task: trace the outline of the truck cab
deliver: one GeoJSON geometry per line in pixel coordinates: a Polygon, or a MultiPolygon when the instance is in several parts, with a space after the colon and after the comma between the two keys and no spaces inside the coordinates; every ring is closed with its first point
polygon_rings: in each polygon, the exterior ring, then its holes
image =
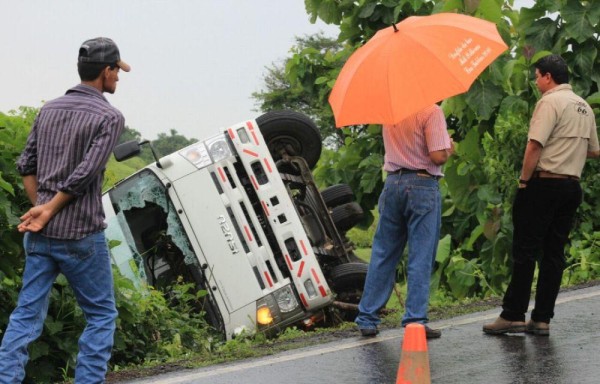
{"type": "MultiPolygon", "coordinates": [[[[309,169],[318,161],[321,145],[318,130],[306,116],[291,111],[270,112],[256,119],[247,120],[218,131],[215,135],[161,158],[118,183],[102,196],[107,224],[106,234],[111,244],[111,258],[122,274],[134,281],[140,289],[147,285],[166,292],[176,282],[192,283],[199,289],[207,292],[198,308],[204,312],[210,324],[229,339],[243,332],[261,331],[271,336],[293,324],[310,324],[323,319],[332,308],[353,312],[360,296],[366,273],[366,264],[359,262],[352,254],[353,246],[339,229],[340,223],[359,220],[361,211],[347,187],[338,186],[324,194],[335,206],[328,203],[316,186],[309,169]],[[334,213],[335,208],[351,214],[341,215],[337,226],[334,213]]],[[[119,161],[139,153],[139,142],[127,142],[115,149],[115,156],[119,161]]]]}

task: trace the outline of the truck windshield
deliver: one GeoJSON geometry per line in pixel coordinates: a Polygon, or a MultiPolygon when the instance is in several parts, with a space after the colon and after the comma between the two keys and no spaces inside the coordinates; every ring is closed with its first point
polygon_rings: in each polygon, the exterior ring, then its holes
{"type": "Polygon", "coordinates": [[[158,289],[164,289],[173,284],[181,277],[186,282],[194,282],[202,287],[204,282],[198,261],[164,184],[150,170],[143,170],[112,189],[109,193],[111,203],[116,216],[108,220],[107,237],[112,243],[111,253],[115,263],[123,274],[137,283],[144,281],[158,289]]]}

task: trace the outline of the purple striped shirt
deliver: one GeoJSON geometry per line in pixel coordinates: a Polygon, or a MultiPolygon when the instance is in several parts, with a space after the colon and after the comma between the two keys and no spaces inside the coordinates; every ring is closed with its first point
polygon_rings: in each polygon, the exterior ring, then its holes
{"type": "Polygon", "coordinates": [[[383,134],[385,150],[385,159],[384,170],[388,172],[396,171],[401,168],[417,170],[425,170],[433,175],[443,176],[442,167],[433,163],[429,157],[430,152],[452,148],[447,128],[445,117],[440,107],[435,104],[407,118],[397,124],[383,126],[383,134]]]}
{"type": "Polygon", "coordinates": [[[39,112],[28,138],[26,146],[17,163],[17,169],[21,175],[36,175],[38,180],[37,205],[44,204],[51,200],[59,190],[76,197],[52,218],[41,233],[48,237],[63,239],[78,239],[99,231],[105,228],[101,196],[105,166],[116,142],[124,128],[124,118],[120,111],[112,107],[100,91],[90,86],[80,84],[67,91],[65,95],[46,103],[39,112]]]}

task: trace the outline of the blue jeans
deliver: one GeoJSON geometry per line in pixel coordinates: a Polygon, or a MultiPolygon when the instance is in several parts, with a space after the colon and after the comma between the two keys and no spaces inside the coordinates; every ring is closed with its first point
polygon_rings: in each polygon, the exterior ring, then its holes
{"type": "Polygon", "coordinates": [[[87,324],[79,340],[79,350],[75,372],[75,383],[103,383],[111,353],[117,313],[114,296],[113,280],[109,254],[104,233],[100,232],[78,240],[65,240],[49,238],[37,233],[25,233],[24,246],[26,257],[22,288],[19,294],[17,307],[12,313],[0,347],[0,383],[5,384],[21,383],[25,375],[25,366],[29,358],[27,346],[41,335],[49,304],[49,295],[52,285],[59,273],[64,274],[73,290],[76,299],[84,314],[87,324]]]}
{"type": "Polygon", "coordinates": [[[385,306],[391,295],[396,279],[396,269],[408,241],[407,283],[408,288],[402,325],[415,322],[424,323],[428,321],[427,313],[429,300],[430,280],[438,244],[441,222],[441,197],[437,180],[415,174],[392,174],[387,177],[384,188],[379,199],[379,212],[380,216],[373,242],[372,253],[363,293],[359,306],[359,313],[355,321],[360,328],[375,329],[380,322],[378,311],[385,306]]]}

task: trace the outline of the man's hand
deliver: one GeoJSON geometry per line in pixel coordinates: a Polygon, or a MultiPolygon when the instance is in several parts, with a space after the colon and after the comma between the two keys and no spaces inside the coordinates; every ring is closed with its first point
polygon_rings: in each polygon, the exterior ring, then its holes
{"type": "Polygon", "coordinates": [[[48,202],[32,208],[20,218],[22,222],[17,226],[18,232],[38,232],[44,228],[53,216],[57,214],[69,201],[73,199],[73,196],[60,191],[48,202]]]}
{"type": "Polygon", "coordinates": [[[19,232],[38,232],[43,229],[53,216],[54,214],[52,209],[48,207],[48,204],[43,204],[45,205],[36,206],[32,208],[26,213],[20,217],[21,221],[17,228],[19,232]]]}
{"type": "Polygon", "coordinates": [[[21,224],[18,225],[17,228],[20,232],[38,232],[42,230],[54,215],[54,211],[46,204],[42,204],[44,205],[39,205],[32,208],[28,211],[21,218],[21,224]]]}

